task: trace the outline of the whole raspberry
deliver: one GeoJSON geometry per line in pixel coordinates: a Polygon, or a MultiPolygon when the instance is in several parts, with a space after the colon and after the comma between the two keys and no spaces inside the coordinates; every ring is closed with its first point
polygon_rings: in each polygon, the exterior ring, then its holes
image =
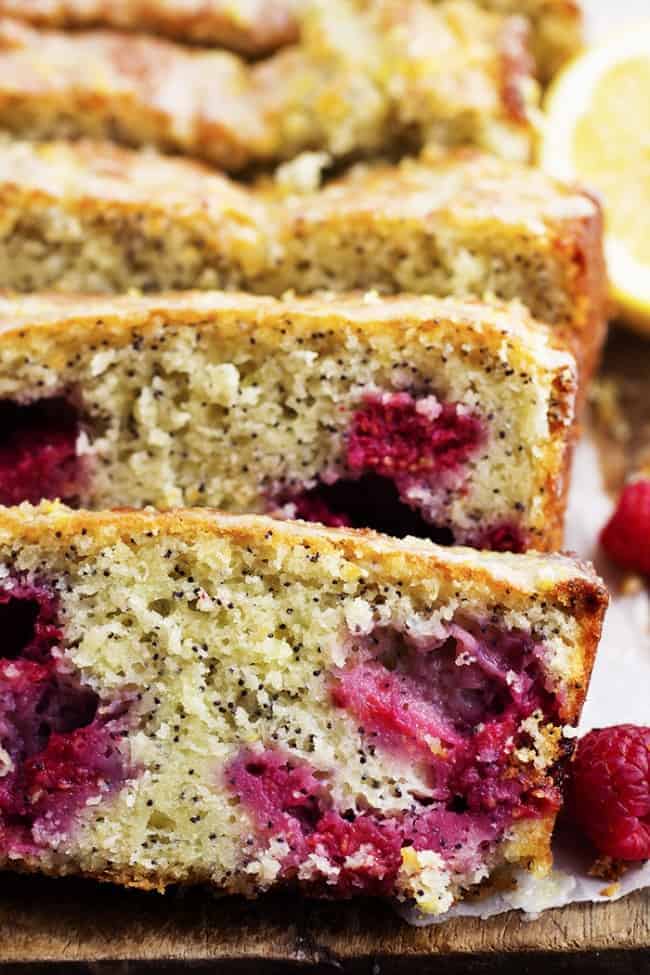
{"type": "Polygon", "coordinates": [[[571,804],[574,816],[601,854],[620,860],[636,861],[650,858],[650,728],[631,725],[619,725],[589,732],[579,743],[573,765],[571,804]]]}
{"type": "Polygon", "coordinates": [[[650,479],[640,479],[629,484],[624,488],[614,514],[601,533],[601,544],[611,559],[623,568],[631,569],[644,574],[650,574],[650,479]]]}

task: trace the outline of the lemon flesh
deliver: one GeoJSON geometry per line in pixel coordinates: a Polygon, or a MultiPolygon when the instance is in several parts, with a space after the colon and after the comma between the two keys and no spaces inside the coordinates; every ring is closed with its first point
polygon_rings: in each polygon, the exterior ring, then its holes
{"type": "Polygon", "coordinates": [[[615,38],[609,43],[588,51],[569,66],[553,85],[547,100],[548,115],[542,150],[542,166],[550,172],[565,179],[579,179],[599,192],[605,204],[607,261],[613,296],[624,319],[650,332],[650,25],[644,24],[635,32],[615,38]]]}

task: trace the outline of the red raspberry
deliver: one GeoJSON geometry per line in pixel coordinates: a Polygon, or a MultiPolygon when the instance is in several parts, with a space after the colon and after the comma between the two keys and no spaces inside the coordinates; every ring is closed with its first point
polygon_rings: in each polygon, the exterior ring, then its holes
{"type": "Polygon", "coordinates": [[[343,513],[338,513],[332,510],[324,500],[318,496],[317,490],[305,492],[291,499],[295,507],[295,518],[311,522],[317,522],[330,527],[352,527],[352,520],[343,513]]]}
{"type": "Polygon", "coordinates": [[[601,533],[601,544],[611,559],[621,567],[650,575],[650,479],[640,479],[629,484],[624,488],[614,514],[601,533]]]}
{"type": "Polygon", "coordinates": [[[579,742],[573,765],[572,791],[571,802],[574,816],[601,854],[620,860],[637,861],[650,858],[650,728],[631,725],[620,725],[591,731],[579,742]]]}
{"type": "Polygon", "coordinates": [[[485,435],[484,425],[477,416],[465,412],[455,403],[439,403],[431,396],[430,408],[426,409],[427,400],[417,400],[407,393],[395,393],[382,396],[371,394],[366,396],[363,406],[355,412],[347,439],[347,461],[351,470],[357,472],[373,472],[386,477],[450,470],[463,463],[483,443],[485,435]]]}

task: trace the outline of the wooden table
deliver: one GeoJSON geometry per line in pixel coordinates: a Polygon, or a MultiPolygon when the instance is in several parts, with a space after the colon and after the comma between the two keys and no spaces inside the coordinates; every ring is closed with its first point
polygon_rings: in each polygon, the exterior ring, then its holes
{"type": "Polygon", "coordinates": [[[265,975],[300,970],[378,975],[507,972],[527,973],[572,971],[621,973],[650,972],[650,914],[650,892],[638,894],[608,905],[577,905],[547,913],[535,921],[525,922],[517,912],[484,921],[467,918],[418,930],[404,924],[388,905],[367,902],[355,905],[303,901],[291,898],[269,897],[255,904],[234,898],[217,899],[199,890],[165,896],[123,891],[82,881],[55,881],[3,875],[0,893],[0,957],[4,963],[28,963],[23,975],[36,975],[36,964],[48,962],[59,975],[62,963],[91,963],[93,972],[97,963],[113,963],[107,971],[126,971],[118,962],[138,962],[130,970],[164,971],[163,962],[193,962],[192,971],[247,972],[265,975]]]}

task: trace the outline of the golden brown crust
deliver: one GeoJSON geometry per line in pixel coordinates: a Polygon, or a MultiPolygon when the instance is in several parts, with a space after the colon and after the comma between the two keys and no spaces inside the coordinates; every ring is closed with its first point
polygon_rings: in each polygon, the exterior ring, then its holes
{"type": "MultiPolygon", "coordinates": [[[[580,411],[582,404],[578,398],[583,395],[584,386],[581,382],[577,384],[575,421],[572,423],[569,435],[566,439],[562,466],[559,472],[549,473],[547,479],[544,493],[545,497],[544,509],[549,542],[548,551],[552,552],[561,550],[564,542],[564,524],[570,486],[573,458],[580,431],[580,411]]],[[[565,401],[567,393],[567,377],[558,376],[554,383],[558,405],[565,401]]],[[[551,434],[562,436],[566,425],[560,408],[554,421],[549,424],[551,434]]]]}
{"type": "Polygon", "coordinates": [[[352,560],[366,561],[376,567],[383,564],[392,572],[401,573],[412,583],[430,578],[432,573],[460,584],[474,583],[491,589],[496,601],[502,599],[506,605],[516,595],[541,594],[548,605],[570,611],[585,631],[586,646],[595,654],[603,614],[608,601],[607,591],[590,566],[564,555],[488,553],[462,548],[446,548],[427,541],[411,538],[399,540],[365,529],[331,528],[299,521],[281,521],[258,515],[232,515],[207,508],[179,509],[164,511],[121,509],[100,512],[74,511],[57,502],[44,502],[37,507],[0,508],[0,534],[12,538],[18,543],[36,544],[52,531],[59,540],[71,540],[82,531],[98,547],[151,531],[194,541],[204,535],[228,538],[239,545],[281,543],[307,546],[324,555],[335,551],[352,560]]]}
{"type": "MultiPolygon", "coordinates": [[[[302,0],[248,0],[244,8],[227,0],[0,0],[0,16],[9,16],[40,27],[70,28],[103,27],[154,32],[178,40],[218,45],[246,55],[258,56],[298,42],[307,4],[302,0]]],[[[548,81],[566,61],[579,50],[582,42],[582,17],[579,5],[575,0],[478,0],[480,7],[499,14],[525,16],[528,22],[537,70],[543,81],[548,81]]]]}
{"type": "Polygon", "coordinates": [[[343,219],[361,212],[394,218],[431,220],[436,213],[445,213],[460,226],[466,223],[505,224],[514,233],[536,222],[544,227],[542,232],[550,241],[564,229],[568,238],[574,229],[571,220],[584,219],[589,226],[599,212],[598,203],[592,193],[552,178],[538,169],[502,160],[473,148],[445,150],[430,145],[418,158],[406,160],[399,166],[383,164],[356,167],[318,191],[289,197],[287,202],[295,207],[291,215],[305,227],[339,215],[343,219]]]}
{"type": "Polygon", "coordinates": [[[106,31],[70,35],[54,31],[39,31],[13,21],[0,21],[0,121],[11,131],[31,137],[94,135],[110,137],[129,145],[156,145],[167,151],[185,151],[229,169],[239,169],[255,158],[265,158],[272,148],[273,135],[266,124],[261,103],[256,99],[250,69],[230,54],[218,52],[210,54],[187,51],[167,41],[144,36],[127,36],[106,31]]]}
{"type": "Polygon", "coordinates": [[[302,297],[285,296],[281,299],[244,293],[212,291],[183,292],[148,295],[78,295],[53,293],[22,295],[0,292],[0,331],[5,342],[13,333],[41,326],[60,331],[79,322],[91,332],[94,324],[99,332],[111,326],[118,330],[139,329],[162,319],[170,324],[188,326],[207,323],[215,316],[240,316],[262,327],[286,320],[296,334],[306,334],[315,327],[343,331],[350,323],[370,330],[399,332],[415,324],[426,334],[433,336],[444,325],[482,338],[487,346],[497,352],[506,336],[512,335],[522,342],[519,350],[525,362],[542,362],[550,368],[573,370],[573,361],[566,345],[544,324],[535,321],[522,306],[495,301],[489,303],[476,299],[458,299],[406,294],[391,296],[369,295],[355,292],[338,295],[325,293],[302,297]]]}
{"type": "Polygon", "coordinates": [[[76,143],[60,142],[37,146],[20,143],[6,144],[0,148],[0,192],[10,194],[12,190],[24,192],[25,204],[59,200],[80,217],[113,207],[117,212],[132,213],[141,218],[155,214],[170,214],[177,220],[199,226],[207,239],[217,245],[223,238],[224,228],[240,228],[241,235],[269,234],[269,208],[248,189],[194,161],[168,158],[145,152],[134,152],[109,143],[83,140],[76,143]]]}
{"type": "Polygon", "coordinates": [[[243,5],[227,0],[0,0],[0,15],[20,19],[35,26],[60,28],[103,27],[153,32],[179,40],[217,45],[248,55],[267,54],[298,39],[299,27],[291,0],[249,0],[243,5]]]}
{"type": "Polygon", "coordinates": [[[577,723],[587,694],[600,638],[605,613],[609,603],[609,593],[603,584],[596,587],[585,586],[580,580],[567,580],[558,587],[558,596],[574,615],[583,635],[582,651],[580,659],[581,672],[574,675],[573,683],[569,690],[567,715],[566,720],[572,723],[577,723]]]}
{"type": "Polygon", "coordinates": [[[523,18],[510,17],[505,20],[502,27],[499,46],[501,69],[501,96],[507,111],[513,119],[525,124],[527,117],[527,108],[523,93],[525,89],[525,80],[533,74],[534,62],[529,47],[529,26],[523,18]]]}
{"type": "Polygon", "coordinates": [[[583,398],[599,364],[601,351],[606,337],[610,306],[603,240],[604,213],[600,199],[592,192],[580,187],[579,191],[593,203],[591,216],[581,216],[569,221],[557,239],[555,245],[568,262],[568,276],[574,296],[574,308],[575,334],[565,333],[565,338],[581,359],[583,380],[581,389],[583,398]],[[578,349],[576,345],[576,336],[580,336],[578,349]]]}

